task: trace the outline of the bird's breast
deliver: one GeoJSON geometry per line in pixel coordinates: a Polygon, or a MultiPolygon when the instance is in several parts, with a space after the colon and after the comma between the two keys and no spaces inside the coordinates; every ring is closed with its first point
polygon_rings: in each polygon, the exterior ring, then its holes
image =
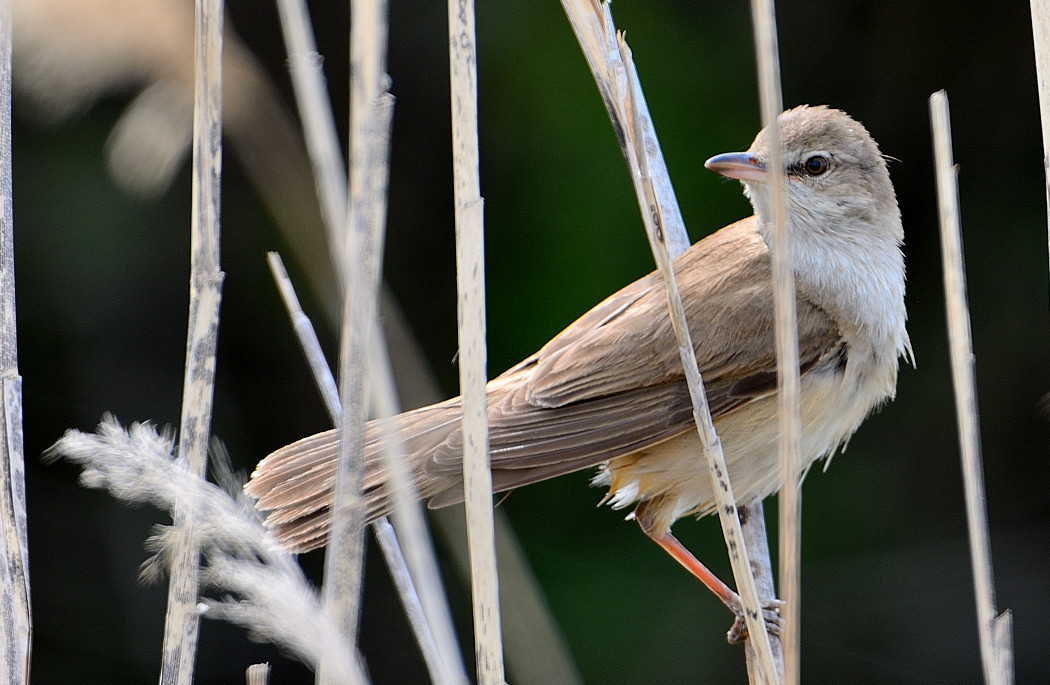
{"type": "MultiPolygon", "coordinates": [[[[610,488],[606,499],[615,509],[641,503],[636,512],[649,518],[645,523],[657,534],[667,531],[674,521],[685,515],[710,513],[715,506],[710,475],[697,432],[690,430],[676,437],[640,452],[610,460],[597,475],[593,483],[610,488]]],[[[868,369],[849,368],[847,364],[830,364],[807,373],[802,380],[802,422],[801,457],[803,473],[817,460],[830,454],[847,440],[871,410],[886,398],[885,383],[868,369]]],[[[777,396],[773,394],[753,401],[715,421],[727,465],[735,499],[739,502],[765,497],[780,489],[780,469],[778,451],[779,427],[777,396]]]]}

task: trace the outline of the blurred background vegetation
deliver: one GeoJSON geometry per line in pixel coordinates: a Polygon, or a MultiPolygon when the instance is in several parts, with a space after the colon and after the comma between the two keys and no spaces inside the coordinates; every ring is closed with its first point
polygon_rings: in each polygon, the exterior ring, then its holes
{"type": "MultiPolygon", "coordinates": [[[[826,473],[814,470],[803,489],[803,677],[806,682],[901,683],[979,683],[980,669],[946,341],[927,104],[929,93],[944,87],[951,101],[974,334],[998,606],[1013,609],[1018,682],[1047,682],[1045,636],[1050,607],[1050,430],[1040,400],[1050,389],[1045,189],[1028,3],[969,5],[950,2],[781,1],[778,10],[785,105],[828,103],[865,122],[891,163],[907,235],[909,325],[918,364],[901,372],[897,399],[866,423],[826,473]]],[[[107,137],[147,78],[137,72],[60,122],[32,91],[37,77],[20,51],[15,73],[14,195],[21,372],[24,377],[35,682],[154,682],[159,662],[165,590],[136,581],[146,535],[167,517],[152,509],[129,509],[77,485],[75,468],[41,465],[37,456],[68,428],[91,430],[107,410],[123,420],[178,424],[186,323],[190,187],[188,163],[177,167],[170,188],[150,196],[127,192],[106,169],[107,137]]],[[[517,362],[606,295],[653,268],[624,164],[586,65],[558,3],[499,0],[478,3],[482,185],[486,211],[490,375],[517,362]]],[[[730,615],[618,512],[594,507],[602,495],[580,474],[516,491],[501,505],[512,521],[587,683],[745,682],[742,650],[723,643],[730,615]]],[[[618,0],[613,7],[618,27],[626,30],[687,224],[695,240],[751,211],[739,188],[702,168],[707,156],[747,148],[759,126],[748,4],[618,0]]],[[[397,98],[385,275],[446,394],[457,394],[454,263],[445,4],[392,2],[389,69],[397,98]]],[[[328,425],[264,264],[266,250],[292,255],[241,156],[226,154],[223,181],[223,302],[214,429],[246,472],[271,450],[328,425]]],[[[424,671],[375,550],[369,556],[362,648],[376,683],[423,682],[424,671]]],[[[307,670],[223,623],[203,622],[197,683],[239,683],[246,664],[269,659],[275,683],[312,682],[307,670]]],[[[276,10],[268,3],[228,0],[228,23],[257,59],[289,111],[294,111],[276,10]]],[[[346,122],[347,3],[310,3],[338,121],[346,122]]],[[[731,575],[716,520],[679,522],[677,536],[725,578],[731,575]]],[[[308,292],[306,275],[328,265],[305,260],[292,267],[329,351],[336,349],[323,292],[308,292]]],[[[121,5],[160,6],[192,16],[191,2],[92,0],[94,18],[110,30],[132,15],[121,5]]],[[[129,34],[157,48],[189,37],[181,24],[162,21],[125,27],[129,34]]],[[[449,591],[467,655],[472,654],[468,588],[449,570],[449,591]]],[[[16,1],[16,51],[25,47],[28,21],[42,22],[57,0],[16,1]]],[[[51,33],[77,59],[78,36],[96,29],[81,21],[51,33]]],[[[252,130],[262,99],[226,106],[246,118],[227,127],[252,130]]],[[[268,176],[289,188],[311,188],[280,169],[268,176]]],[[[315,575],[322,565],[316,553],[302,559],[315,575]]],[[[134,71],[114,41],[113,59],[134,71]]]]}

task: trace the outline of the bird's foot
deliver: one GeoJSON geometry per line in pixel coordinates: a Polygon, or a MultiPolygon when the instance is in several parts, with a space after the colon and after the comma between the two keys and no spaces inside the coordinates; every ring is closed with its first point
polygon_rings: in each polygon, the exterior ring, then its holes
{"type": "MultiPolygon", "coordinates": [[[[728,605],[735,615],[735,620],[727,634],[727,642],[731,644],[740,643],[748,639],[749,635],[743,608],[738,601],[732,605],[728,605]]],[[[774,599],[764,607],[762,611],[767,630],[770,635],[779,636],[781,631],[782,619],[780,613],[780,609],[783,604],[782,600],[774,599]]]]}

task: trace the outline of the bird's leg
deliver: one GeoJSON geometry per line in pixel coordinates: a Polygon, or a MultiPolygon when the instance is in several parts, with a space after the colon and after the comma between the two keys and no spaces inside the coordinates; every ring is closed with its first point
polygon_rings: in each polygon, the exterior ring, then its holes
{"type": "MultiPolygon", "coordinates": [[[[638,518],[643,532],[698,579],[734,613],[735,620],[727,634],[727,641],[733,644],[747,640],[748,634],[741,602],[739,595],[704,565],[669,531],[656,535],[646,524],[643,518],[638,518]]],[[[779,633],[779,613],[775,606],[764,612],[767,625],[773,633],[779,633]]]]}
{"type": "Polygon", "coordinates": [[[679,541],[669,532],[659,535],[651,535],[648,531],[644,531],[650,538],[698,579],[728,607],[736,614],[741,614],[741,605],[739,595],[711,571],[701,562],[679,541]]]}

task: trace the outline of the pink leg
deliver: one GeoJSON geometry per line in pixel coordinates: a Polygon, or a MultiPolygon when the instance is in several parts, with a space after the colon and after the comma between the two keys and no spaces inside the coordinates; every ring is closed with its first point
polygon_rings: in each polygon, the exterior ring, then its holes
{"type": "MultiPolygon", "coordinates": [[[[732,644],[741,642],[749,638],[739,595],[713,573],[678,541],[670,532],[659,535],[651,535],[643,524],[643,531],[672,557],[688,570],[721,600],[734,614],[735,620],[727,635],[728,642],[732,644]]],[[[764,610],[764,618],[768,628],[772,634],[780,634],[779,604],[775,602],[764,610]]]]}
{"type": "Polygon", "coordinates": [[[721,600],[728,607],[735,613],[739,614],[741,605],[739,596],[702,563],[669,532],[662,535],[650,537],[673,558],[688,570],[721,600]]]}

